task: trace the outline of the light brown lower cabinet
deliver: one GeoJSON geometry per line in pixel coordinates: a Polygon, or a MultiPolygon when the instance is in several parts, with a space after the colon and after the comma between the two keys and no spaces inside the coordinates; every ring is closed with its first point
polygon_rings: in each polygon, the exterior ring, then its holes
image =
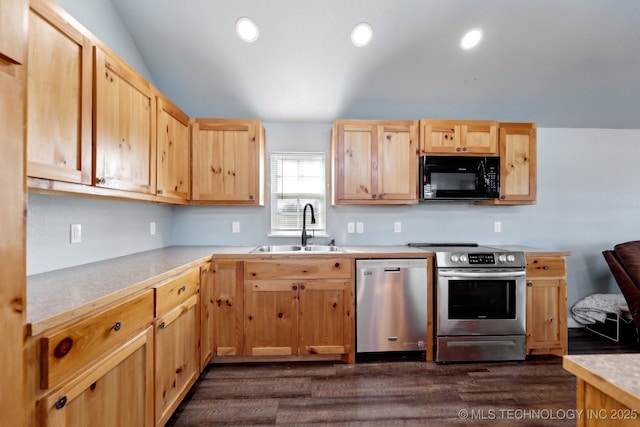
{"type": "Polygon", "coordinates": [[[218,260],[213,262],[212,269],[213,287],[212,291],[213,337],[213,357],[226,356],[241,356],[244,351],[244,335],[243,316],[244,312],[243,287],[244,262],[233,260],[218,260]]]}
{"type": "MultiPolygon", "coordinates": [[[[36,425],[49,426],[153,426],[154,349],[153,318],[153,292],[149,290],[112,305],[89,316],[62,327],[46,331],[28,342],[28,360],[40,362],[31,366],[28,376],[30,391],[37,403],[36,425]]],[[[28,424],[32,425],[35,420],[30,420],[28,424]]]]}
{"type": "Polygon", "coordinates": [[[200,358],[199,363],[200,372],[202,372],[211,359],[213,352],[213,301],[212,297],[213,293],[212,262],[209,262],[200,267],[200,286],[198,312],[198,317],[200,321],[200,325],[198,333],[199,341],[198,345],[200,358]]]}
{"type": "Polygon", "coordinates": [[[41,426],[76,426],[80,427],[91,426],[116,426],[128,427],[153,426],[153,329],[148,327],[112,351],[108,353],[88,368],[72,378],[45,397],[41,402],[42,414],[41,426]]]}
{"type": "Polygon", "coordinates": [[[245,355],[252,356],[339,355],[344,361],[353,362],[355,358],[354,339],[354,301],[352,261],[333,258],[319,258],[314,260],[256,261],[246,261],[245,266],[244,303],[245,355]]]}
{"type": "Polygon", "coordinates": [[[155,340],[155,426],[161,426],[165,424],[197,378],[199,371],[200,357],[198,351],[198,335],[200,320],[198,316],[198,294],[200,278],[200,268],[194,268],[155,286],[156,300],[156,318],[154,322],[155,340]]]}
{"type": "Polygon", "coordinates": [[[351,317],[352,286],[348,280],[315,280],[288,282],[276,280],[272,281],[249,282],[245,284],[245,304],[246,318],[245,329],[246,351],[249,356],[283,356],[311,354],[334,354],[338,355],[349,354],[352,348],[351,317]]]}
{"type": "Polygon", "coordinates": [[[526,342],[527,354],[543,354],[566,355],[568,350],[567,310],[566,295],[566,261],[564,257],[541,256],[527,256],[526,279],[527,287],[526,342]]]}

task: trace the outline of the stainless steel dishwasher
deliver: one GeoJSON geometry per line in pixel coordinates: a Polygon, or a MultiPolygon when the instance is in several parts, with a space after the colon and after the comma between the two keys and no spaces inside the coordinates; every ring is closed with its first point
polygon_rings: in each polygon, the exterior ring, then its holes
{"type": "Polygon", "coordinates": [[[425,259],[357,259],[356,266],[356,353],[425,351],[427,343],[427,263],[425,259]]]}

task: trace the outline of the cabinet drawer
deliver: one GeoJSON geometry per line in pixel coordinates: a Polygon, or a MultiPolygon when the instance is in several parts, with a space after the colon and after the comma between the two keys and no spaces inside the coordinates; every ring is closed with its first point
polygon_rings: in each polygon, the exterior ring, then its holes
{"type": "Polygon", "coordinates": [[[526,272],[527,278],[534,277],[564,277],[566,274],[565,258],[561,257],[526,257],[527,263],[526,272]]]}
{"type": "Polygon", "coordinates": [[[147,291],[137,296],[84,320],[79,321],[63,329],[49,334],[45,333],[41,339],[41,367],[42,371],[41,380],[41,387],[47,389],[76,372],[81,368],[147,325],[150,325],[153,319],[153,291],[147,291]]]}
{"type": "Polygon", "coordinates": [[[295,260],[249,261],[245,263],[245,276],[247,280],[273,279],[305,279],[318,278],[322,279],[345,278],[350,278],[352,273],[351,265],[353,260],[348,259],[336,258],[316,259],[312,260],[302,256],[295,260]]]}
{"type": "Polygon", "coordinates": [[[155,315],[160,316],[166,313],[178,305],[186,301],[191,296],[198,293],[199,287],[199,280],[200,272],[198,268],[187,271],[177,276],[159,284],[154,287],[156,299],[155,315]]]}

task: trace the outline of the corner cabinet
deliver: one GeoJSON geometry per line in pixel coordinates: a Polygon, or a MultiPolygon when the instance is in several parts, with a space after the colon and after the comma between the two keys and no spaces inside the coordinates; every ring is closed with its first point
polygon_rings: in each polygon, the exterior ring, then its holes
{"type": "Polygon", "coordinates": [[[337,258],[324,258],[304,261],[282,260],[246,261],[244,293],[245,301],[245,354],[251,356],[337,355],[346,361],[353,362],[355,358],[354,339],[354,291],[351,261],[337,258]]]}
{"type": "Polygon", "coordinates": [[[212,329],[213,339],[213,358],[224,356],[239,356],[243,354],[244,344],[244,327],[243,323],[244,309],[243,290],[244,262],[232,260],[217,260],[212,263],[212,277],[213,281],[212,300],[212,311],[213,321],[212,329]]]}
{"type": "Polygon", "coordinates": [[[192,130],[192,171],[193,177],[192,202],[196,204],[245,205],[264,205],[264,163],[265,137],[264,128],[258,119],[220,119],[198,118],[191,120],[192,130]]]}
{"type": "Polygon", "coordinates": [[[163,95],[157,94],[157,195],[173,200],[186,202],[190,196],[190,147],[189,117],[163,95]]]}
{"type": "Polygon", "coordinates": [[[547,255],[541,256],[526,254],[527,263],[526,272],[527,295],[526,318],[526,344],[527,354],[543,354],[566,355],[568,350],[567,310],[566,295],[566,259],[562,256],[551,256],[547,255]]]}
{"type": "Polygon", "coordinates": [[[331,148],[332,154],[332,202],[336,205],[378,204],[414,204],[418,203],[417,184],[418,121],[383,121],[337,120],[333,123],[331,148]]]}
{"type": "Polygon", "coordinates": [[[93,61],[91,40],[69,22],[69,18],[53,1],[31,0],[29,15],[29,31],[27,93],[27,175],[31,177],[90,185],[92,181],[92,84],[93,61]]]}
{"type": "Polygon", "coordinates": [[[95,186],[156,195],[156,97],[152,86],[133,69],[114,55],[99,47],[95,47],[95,100],[94,104],[95,186]]]}
{"type": "Polygon", "coordinates": [[[420,124],[420,155],[475,155],[498,156],[498,123],[494,121],[470,121],[421,119],[420,124]]]}

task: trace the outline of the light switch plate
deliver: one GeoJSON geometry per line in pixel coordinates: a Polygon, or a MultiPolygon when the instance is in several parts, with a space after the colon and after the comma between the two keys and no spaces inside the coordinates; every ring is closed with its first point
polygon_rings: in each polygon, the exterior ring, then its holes
{"type": "Polygon", "coordinates": [[[356,232],[360,234],[364,232],[363,225],[363,223],[361,222],[357,222],[356,225],[356,232]]]}
{"type": "Polygon", "coordinates": [[[352,234],[355,232],[354,222],[349,222],[347,225],[347,233],[352,234]]]}
{"type": "Polygon", "coordinates": [[[398,221],[394,223],[394,232],[396,233],[400,233],[402,230],[401,222],[399,221],[398,221]]]}
{"type": "Polygon", "coordinates": [[[239,233],[240,231],[240,223],[237,221],[233,221],[232,224],[232,233],[239,233]]]}
{"type": "Polygon", "coordinates": [[[150,222],[150,235],[155,235],[156,233],[156,223],[154,222],[150,222]]]}
{"type": "Polygon", "coordinates": [[[81,224],[71,224],[70,231],[70,241],[72,244],[75,243],[80,243],[81,241],[81,224]]]}

